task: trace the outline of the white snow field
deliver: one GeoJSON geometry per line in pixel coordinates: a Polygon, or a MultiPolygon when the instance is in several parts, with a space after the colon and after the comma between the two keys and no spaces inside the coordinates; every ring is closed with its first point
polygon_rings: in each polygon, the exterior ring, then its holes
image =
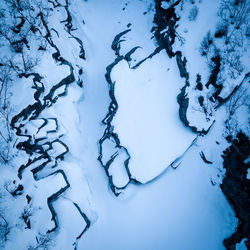
{"type": "MultiPolygon", "coordinates": [[[[222,122],[215,126],[207,139],[198,141],[190,151],[184,157],[181,164],[176,170],[169,168],[158,178],[153,182],[140,186],[133,185],[117,198],[107,188],[108,183],[103,170],[96,160],[98,153],[96,149],[97,143],[103,132],[104,127],[100,122],[107,112],[107,106],[109,101],[106,81],[104,77],[105,67],[114,61],[115,56],[110,47],[115,35],[126,29],[127,23],[132,23],[131,30],[139,18],[149,18],[152,22],[152,18],[142,15],[147,6],[143,1],[129,1],[127,12],[121,10],[127,1],[96,1],[87,2],[77,9],[84,13],[83,18],[85,22],[83,39],[87,53],[88,60],[84,61],[85,77],[85,84],[83,96],[78,105],[83,143],[81,158],[91,191],[93,195],[91,202],[94,209],[98,215],[98,219],[79,242],[78,249],[131,249],[135,250],[154,249],[224,249],[222,242],[224,238],[231,234],[236,225],[234,214],[219,188],[220,178],[216,175],[220,172],[222,161],[220,155],[221,149],[226,145],[216,145],[215,140],[224,141],[221,137],[222,122]],[[201,159],[198,153],[206,147],[211,160],[216,160],[212,166],[206,165],[201,159]],[[211,179],[217,183],[214,187],[211,183],[211,179]]],[[[112,73],[112,77],[116,82],[115,90],[118,95],[119,108],[113,122],[123,144],[128,140],[132,148],[132,133],[139,132],[140,125],[143,136],[150,126],[137,117],[144,117],[150,125],[150,120],[147,116],[147,112],[155,118],[163,120],[163,124],[152,124],[160,127],[160,131],[149,130],[148,136],[152,138],[155,132],[161,143],[165,143],[161,138],[169,136],[173,140],[173,144],[168,144],[172,152],[178,150],[178,157],[192,141],[195,136],[178,121],[178,113],[173,110],[178,108],[174,102],[179,89],[183,84],[177,73],[176,66],[161,53],[150,59],[135,70],[129,69],[127,63],[123,61],[118,64],[112,73]],[[136,98],[142,93],[129,93],[129,88],[142,89],[145,104],[136,102],[136,98]],[[153,93],[149,93],[154,82],[147,80],[154,77],[160,81],[155,81],[156,86],[153,93]],[[122,100],[130,111],[122,113],[122,100]],[[126,129],[125,124],[134,122],[134,127],[126,129]],[[159,107],[159,113],[151,112],[154,107],[159,107]],[[158,60],[167,64],[158,68],[158,60]],[[168,123],[167,117],[175,121],[175,125],[168,123]],[[122,133],[122,128],[128,133],[127,137],[122,133]],[[170,133],[170,126],[174,126],[174,132],[170,133]],[[175,129],[184,135],[180,138],[175,129]],[[153,97],[150,103],[147,94],[153,97]],[[161,106],[152,100],[161,101],[161,106]],[[122,77],[117,73],[123,70],[122,77]],[[125,91],[119,96],[119,90],[125,91]],[[160,114],[167,114],[171,117],[164,116],[160,114]],[[143,74],[143,69],[148,69],[143,74]],[[151,64],[152,69],[148,70],[151,64]]],[[[163,155],[167,150],[158,143],[155,147],[154,152],[159,151],[159,156],[164,161],[153,175],[158,175],[172,161],[170,154],[163,155]]],[[[122,54],[127,53],[136,43],[126,49],[126,41],[120,44],[122,54]]],[[[137,171],[141,177],[152,178],[152,172],[137,171]]],[[[143,138],[144,147],[152,149],[152,144],[145,143],[147,138],[143,138]]],[[[151,50],[145,50],[152,52],[154,45],[149,41],[148,45],[151,50]]],[[[136,135],[133,142],[141,145],[136,135]]],[[[135,169],[139,170],[142,165],[134,165],[135,169]]],[[[146,150],[145,156],[148,160],[152,154],[148,155],[146,150]]],[[[139,45],[145,43],[142,38],[139,45]]],[[[142,30],[148,29],[143,26],[142,30]]]]}
{"type": "MultiPolygon", "coordinates": [[[[13,228],[6,243],[2,246],[0,241],[0,249],[11,250],[27,250],[29,245],[37,245],[36,235],[44,234],[55,226],[46,199],[68,185],[70,185],[53,203],[59,227],[51,233],[52,243],[48,249],[63,250],[77,249],[84,250],[224,250],[223,240],[234,232],[238,223],[233,210],[220,188],[224,175],[222,152],[229,146],[224,137],[224,123],[227,116],[227,109],[223,105],[214,115],[208,123],[201,112],[190,108],[187,113],[191,121],[198,129],[207,128],[215,121],[208,134],[201,136],[184,126],[179,116],[179,108],[177,97],[186,80],[181,78],[175,58],[170,59],[164,49],[139,65],[136,65],[155,51],[158,46],[151,31],[153,24],[155,0],[70,0],[69,5],[73,28],[72,34],[82,40],[87,60],[79,59],[79,47],[75,40],[67,33],[64,25],[61,21],[66,19],[66,10],[59,6],[48,19],[48,25],[59,33],[52,32],[52,37],[65,59],[71,63],[76,77],[82,69],[83,88],[78,86],[77,79],[67,87],[66,95],[60,96],[66,86],[59,87],[53,96],[59,96],[55,103],[47,108],[34,120],[25,122],[23,128],[32,134],[32,140],[45,138],[53,142],[48,154],[53,160],[43,169],[34,176],[39,180],[34,179],[31,169],[42,163],[43,159],[32,164],[23,171],[21,181],[17,177],[17,169],[30,158],[24,151],[17,151],[8,168],[0,162],[0,188],[9,180],[16,180],[24,186],[24,194],[16,197],[9,196],[6,190],[0,189],[0,213],[5,215],[13,228]],[[102,162],[106,163],[115,157],[107,172],[97,159],[100,155],[100,140],[108,127],[102,122],[107,114],[110,103],[110,86],[105,78],[106,68],[116,60],[117,56],[111,46],[115,36],[128,29],[132,29],[121,37],[119,54],[124,57],[131,49],[139,46],[131,56],[132,61],[120,60],[109,73],[114,84],[114,95],[118,105],[117,111],[111,122],[112,131],[117,134],[122,147],[118,147],[113,138],[106,139],[102,145],[102,162]],[[27,230],[20,216],[25,206],[32,208],[31,228],[27,230]],[[119,196],[115,195],[111,189],[110,180],[121,191],[119,196]],[[212,164],[206,164],[200,157],[201,151],[212,164]],[[69,148],[61,160],[56,157],[66,151],[64,143],[69,148]],[[31,203],[27,205],[26,193],[32,197],[31,203]],[[60,172],[53,174],[57,170],[62,170],[67,178],[60,172]],[[124,164],[128,159],[129,154],[128,169],[124,164]],[[43,119],[48,122],[42,127],[43,119]],[[90,220],[90,227],[84,215],[90,220]]],[[[214,0],[208,3],[204,0],[199,2],[200,12],[192,30],[184,31],[189,25],[182,22],[180,27],[187,42],[183,47],[177,42],[176,48],[184,51],[184,56],[191,58],[187,65],[191,80],[194,84],[196,73],[200,72],[204,78],[208,77],[206,62],[200,61],[198,49],[206,24],[211,17],[207,10],[211,8],[213,17],[218,6],[218,1],[214,0]]],[[[51,87],[69,74],[69,67],[55,63],[51,56],[54,51],[48,50],[42,57],[36,69],[44,76],[45,96],[51,87]]],[[[30,78],[18,80],[12,91],[16,114],[29,105],[34,103],[32,82],[30,78]]],[[[197,95],[192,84],[188,91],[188,96],[197,95]]],[[[236,249],[247,249],[242,241],[236,249]]],[[[242,109],[241,117],[245,117],[247,111],[242,109]]],[[[207,26],[214,27],[215,19],[207,26]]],[[[17,139],[17,143],[24,140],[21,136],[17,139]]]]}
{"type": "Polygon", "coordinates": [[[181,122],[178,115],[178,105],[176,101],[176,97],[183,82],[179,76],[177,67],[175,61],[168,58],[165,52],[163,51],[148,60],[136,69],[129,69],[128,63],[124,60],[115,66],[112,72],[111,77],[115,84],[115,94],[118,104],[118,110],[113,123],[115,131],[119,135],[122,145],[126,147],[131,157],[129,164],[129,169],[132,177],[141,182],[145,183],[155,178],[172,163],[185,152],[195,138],[195,134],[187,130],[181,122]]]}

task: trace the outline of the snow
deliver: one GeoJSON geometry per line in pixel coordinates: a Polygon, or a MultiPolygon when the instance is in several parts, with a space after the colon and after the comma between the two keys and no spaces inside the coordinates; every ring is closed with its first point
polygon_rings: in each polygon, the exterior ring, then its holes
{"type": "Polygon", "coordinates": [[[197,73],[201,74],[202,78],[202,82],[207,83],[209,71],[207,61],[201,57],[199,50],[203,38],[209,30],[214,31],[219,18],[217,14],[220,2],[216,0],[211,1],[200,1],[197,3],[198,11],[199,13],[195,22],[191,22],[187,20],[189,12],[193,5],[187,1],[184,4],[182,12],[178,9],[177,13],[182,16],[179,22],[178,21],[179,26],[177,28],[179,35],[183,37],[185,40],[184,44],[181,45],[180,41],[176,38],[176,42],[174,45],[174,50],[182,50],[183,54],[188,60],[187,65],[187,69],[189,73],[191,83],[195,83],[196,75],[197,73]]]}
{"type": "Polygon", "coordinates": [[[56,202],[55,208],[58,212],[58,219],[60,222],[60,234],[58,238],[57,239],[57,245],[63,246],[63,249],[73,249],[73,244],[84,229],[86,225],[86,223],[81,216],[77,209],[70,200],[66,199],[61,199],[56,202]]]}
{"type": "Polygon", "coordinates": [[[52,145],[53,149],[47,151],[47,152],[50,157],[54,157],[55,158],[61,154],[65,152],[65,148],[62,144],[58,142],[56,142],[52,143],[52,145]]]}
{"type": "Polygon", "coordinates": [[[102,145],[103,148],[102,153],[103,154],[102,161],[105,166],[109,160],[112,156],[112,155],[117,154],[118,150],[119,152],[118,148],[116,148],[115,140],[111,137],[109,140],[105,140],[102,145]]]}
{"type": "Polygon", "coordinates": [[[37,121],[43,120],[43,125],[39,126],[39,128],[35,135],[35,137],[36,139],[43,138],[47,136],[48,136],[50,130],[51,131],[56,131],[57,127],[56,122],[54,119],[47,118],[49,119],[44,120],[46,119],[40,119],[37,121]]]}
{"type": "MultiPolygon", "coordinates": [[[[58,67],[58,66],[52,58],[50,54],[45,53],[41,58],[41,60],[39,63],[39,69],[40,75],[44,77],[44,80],[41,81],[44,82],[46,88],[47,87],[51,87],[69,74],[69,70],[67,66],[65,65],[60,65],[60,67],[58,67]]],[[[52,52],[51,48],[48,52],[52,53],[56,52],[53,50],[52,52]]]]}
{"type": "MultiPolygon", "coordinates": [[[[36,139],[46,137],[38,143],[58,139],[68,146],[69,151],[54,169],[55,159],[36,175],[37,182],[30,171],[44,161],[36,162],[24,171],[23,179],[16,182],[24,185],[24,194],[16,198],[10,197],[7,192],[0,190],[4,197],[1,201],[4,212],[15,229],[5,247],[8,250],[16,249],[25,250],[30,243],[35,243],[35,236],[46,231],[54,226],[46,199],[68,184],[61,173],[47,176],[57,170],[63,170],[71,186],[53,203],[57,216],[59,227],[52,235],[55,246],[51,249],[74,249],[73,243],[87,225],[74,203],[78,204],[81,210],[91,220],[91,226],[77,242],[78,249],[96,250],[101,249],[171,249],[175,250],[184,249],[224,249],[222,241],[234,232],[238,222],[232,209],[219,187],[224,174],[222,152],[228,145],[224,138],[224,121],[227,109],[223,107],[216,112],[216,121],[207,135],[198,137],[183,125],[179,118],[176,98],[185,80],[180,78],[175,59],[169,59],[164,51],[147,60],[136,69],[131,69],[135,64],[153,52],[156,47],[151,31],[154,12],[153,1],[135,1],[99,0],[83,1],[77,0],[70,3],[73,26],[78,28],[72,32],[82,40],[86,54],[86,62],[78,58],[79,46],[74,39],[70,38],[60,21],[65,20],[65,10],[60,6],[58,13],[49,17],[49,24],[59,32],[59,39],[54,31],[53,38],[65,58],[71,62],[76,73],[78,68],[83,68],[83,89],[74,82],[68,87],[66,95],[58,98],[57,102],[43,111],[37,120],[28,122],[22,130],[26,128],[36,139]],[[115,60],[115,54],[111,47],[112,41],[117,34],[127,29],[127,23],[131,23],[131,31],[122,37],[125,41],[121,42],[121,56],[137,45],[141,47],[131,56],[132,60],[129,64],[124,60],[120,61],[112,71],[111,77],[115,84],[115,96],[119,106],[115,117],[112,123],[123,147],[117,148],[112,138],[103,142],[103,161],[104,165],[114,156],[114,160],[107,170],[117,188],[125,188],[118,198],[112,194],[105,171],[97,159],[99,155],[99,141],[106,127],[101,122],[107,113],[110,100],[108,85],[105,79],[106,67],[115,60]],[[19,217],[25,206],[32,207],[31,230],[26,229],[19,217]],[[125,147],[130,155],[128,168],[132,177],[145,184],[131,184],[124,163],[128,158],[125,147]],[[202,151],[213,164],[205,164],[198,153],[202,151]],[[31,204],[27,205],[26,193],[32,197],[31,204]],[[42,129],[43,119],[47,119],[48,123],[42,129]],[[58,119],[58,129],[56,123],[53,117],[58,119]]],[[[197,59],[199,44],[207,29],[212,27],[217,20],[211,18],[209,9],[216,11],[215,1],[202,1],[197,21],[185,35],[187,43],[181,48],[189,58],[188,69],[194,82],[196,72],[202,72],[205,80],[208,73],[205,62],[197,59]]],[[[69,74],[69,68],[65,65],[57,65],[51,57],[52,49],[42,55],[38,68],[42,76],[46,91],[69,74]]],[[[13,88],[13,96],[16,106],[16,114],[29,104],[34,103],[31,79],[20,79],[13,88]]],[[[0,189],[5,181],[17,179],[16,175],[18,167],[27,162],[28,157],[25,152],[19,151],[8,168],[0,167],[0,189]]],[[[48,152],[51,156],[55,157],[66,150],[57,140],[48,152]]],[[[197,113],[189,116],[198,127],[201,119],[197,113]]],[[[193,85],[188,94],[192,100],[193,85]]],[[[65,90],[58,88],[56,95],[65,90]]],[[[236,246],[241,250],[244,242],[236,246]]],[[[245,108],[239,116],[244,116],[245,108]]],[[[206,124],[200,124],[203,128],[206,124]]],[[[48,150],[45,144],[44,149],[48,150]]]]}
{"type": "MultiPolygon", "coordinates": [[[[41,179],[40,181],[36,182],[26,176],[25,176],[21,183],[25,185],[25,190],[31,197],[31,204],[30,211],[32,212],[31,221],[31,230],[24,230],[24,223],[21,219],[20,216],[24,208],[25,207],[29,208],[27,204],[25,196],[19,196],[11,199],[7,199],[9,194],[5,194],[6,202],[4,202],[6,212],[6,216],[9,221],[13,231],[10,234],[10,240],[6,242],[6,245],[4,249],[11,250],[16,248],[21,249],[27,249],[27,246],[31,243],[35,236],[38,232],[45,233],[49,229],[54,226],[51,222],[51,214],[48,208],[47,203],[47,197],[58,191],[61,187],[65,186],[65,182],[61,175],[57,174],[58,175],[53,175],[45,179],[41,179]]],[[[14,172],[12,168],[12,171],[8,171],[4,173],[4,176],[8,178],[14,178],[14,172]]]]}
{"type": "Polygon", "coordinates": [[[244,239],[239,243],[236,244],[236,250],[247,250],[246,244],[245,243],[247,239],[246,238],[244,239]]]}
{"type": "MultiPolygon", "coordinates": [[[[114,55],[109,48],[115,35],[123,30],[110,29],[107,33],[104,28],[100,29],[100,24],[104,27],[109,27],[116,24],[119,7],[117,1],[109,1],[110,5],[104,5],[104,1],[89,1],[84,4],[82,10],[85,14],[84,19],[86,24],[85,29],[85,45],[88,52],[88,59],[84,67],[86,71],[86,77],[83,96],[78,104],[81,128],[81,136],[86,139],[81,141],[82,147],[81,161],[93,194],[92,205],[98,215],[98,219],[79,242],[79,249],[164,249],[169,246],[173,249],[223,249],[222,240],[232,232],[236,225],[233,212],[221,192],[218,186],[211,186],[210,177],[219,182],[217,175],[218,171],[216,167],[208,168],[200,158],[199,153],[202,148],[194,147],[191,155],[185,153],[187,157],[176,170],[169,168],[161,176],[151,183],[144,185],[128,187],[125,193],[118,198],[114,198],[105,186],[107,186],[107,180],[104,176],[104,171],[97,162],[96,142],[101,138],[104,128],[100,126],[100,121],[105,116],[108,105],[106,83],[104,78],[105,67],[114,60],[114,55]]],[[[221,166],[220,153],[214,140],[222,141],[224,139],[218,136],[222,131],[216,129],[210,143],[216,147],[210,150],[217,153],[217,157],[220,161],[216,166],[221,166]]],[[[132,74],[125,62],[121,62],[124,67],[125,82],[128,77],[126,73],[132,74]]],[[[105,145],[108,154],[112,148],[112,142],[110,146],[105,145]]],[[[200,146],[208,144],[205,140],[200,146]]],[[[176,91],[183,83],[176,86],[176,91]]],[[[127,103],[130,96],[125,96],[127,103]]],[[[146,70],[146,75],[152,72],[146,70]]],[[[124,41],[120,46],[126,45],[124,41]]],[[[126,81],[127,86],[130,81],[126,81]]],[[[123,140],[120,138],[123,145],[123,140]]]]}
{"type": "Polygon", "coordinates": [[[247,175],[247,179],[250,179],[250,169],[248,167],[247,175]]]}
{"type": "Polygon", "coordinates": [[[181,122],[178,116],[178,106],[176,99],[182,81],[179,77],[178,70],[174,60],[168,59],[166,53],[162,51],[151,59],[144,62],[140,67],[135,70],[130,69],[125,59],[116,65],[112,72],[111,77],[115,84],[115,94],[118,104],[118,111],[113,122],[114,127],[120,138],[121,142],[127,149],[131,157],[129,168],[133,178],[143,183],[145,183],[155,178],[163,171],[178,157],[187,149],[194,139],[195,135],[187,130],[181,122]],[[158,64],[162,66],[158,67],[153,66],[158,64]]]}
{"type": "Polygon", "coordinates": [[[128,159],[127,152],[126,154],[125,150],[121,150],[115,158],[108,170],[110,176],[112,176],[112,181],[115,186],[119,188],[125,187],[129,182],[130,181],[129,178],[128,174],[124,166],[125,161],[128,159]]]}
{"type": "Polygon", "coordinates": [[[204,95],[206,107],[210,113],[211,107],[206,103],[207,95],[210,90],[206,90],[204,86],[207,82],[209,78],[209,73],[208,60],[204,57],[201,56],[199,51],[202,40],[208,31],[213,32],[219,19],[217,15],[218,10],[220,2],[215,0],[213,1],[200,1],[195,5],[198,9],[198,14],[196,20],[192,22],[188,20],[189,11],[195,6],[188,1],[183,4],[183,8],[177,6],[177,14],[182,17],[178,23],[177,31],[179,35],[183,38],[184,42],[183,44],[178,38],[173,46],[174,51],[182,51],[182,55],[187,58],[187,70],[189,73],[189,81],[191,86],[187,88],[187,96],[189,99],[189,107],[187,110],[187,118],[191,126],[195,126],[200,132],[203,129],[207,131],[212,124],[214,120],[213,112],[212,115],[207,117],[204,113],[198,102],[198,95],[197,91],[194,91],[196,84],[196,75],[200,74],[204,89],[202,95],[204,95]]]}
{"type": "Polygon", "coordinates": [[[233,218],[234,215],[230,206],[221,192],[219,185],[221,179],[217,178],[218,171],[217,167],[221,166],[222,160],[220,156],[221,149],[225,147],[224,140],[220,135],[221,131],[221,120],[216,125],[210,132],[209,137],[199,138],[198,142],[190,150],[182,159],[182,164],[175,170],[169,167],[166,172],[154,181],[145,185],[135,186],[130,186],[127,194],[123,195],[118,199],[114,198],[106,191],[101,188],[104,181],[101,176],[100,170],[96,169],[91,171],[93,178],[89,178],[92,189],[99,201],[96,207],[99,216],[98,220],[79,243],[79,249],[87,248],[93,250],[102,248],[115,249],[166,249],[167,246],[173,249],[223,249],[222,239],[228,236],[236,226],[236,222],[233,218]],[[199,155],[199,151],[204,149],[207,144],[211,145],[211,152],[213,152],[213,159],[217,160],[212,167],[209,166],[202,161],[199,155]],[[213,186],[210,181],[210,178],[216,180],[217,184],[213,186]],[[98,235],[103,235],[98,241],[95,240],[98,235]],[[220,145],[216,144],[215,140],[219,141],[220,145]],[[96,185],[97,181],[100,185],[96,185]]]}

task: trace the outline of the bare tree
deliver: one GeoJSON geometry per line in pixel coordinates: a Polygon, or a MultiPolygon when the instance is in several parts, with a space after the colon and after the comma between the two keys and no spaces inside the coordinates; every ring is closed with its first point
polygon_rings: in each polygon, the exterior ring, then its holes
{"type": "Polygon", "coordinates": [[[54,242],[51,234],[42,234],[40,232],[38,236],[36,236],[36,245],[30,245],[28,246],[28,250],[47,250],[52,247],[54,246],[54,242]]]}
{"type": "Polygon", "coordinates": [[[232,138],[234,138],[239,131],[239,122],[237,116],[237,112],[241,107],[246,106],[249,110],[250,106],[249,100],[249,96],[247,93],[247,89],[243,88],[238,89],[238,90],[234,95],[233,94],[229,100],[227,107],[228,118],[226,119],[225,124],[226,135],[232,138]]]}
{"type": "Polygon", "coordinates": [[[20,54],[20,57],[16,57],[12,59],[11,58],[7,64],[11,70],[16,73],[17,76],[20,77],[26,76],[31,73],[32,73],[34,69],[37,65],[39,61],[39,57],[38,59],[37,55],[32,55],[25,49],[23,49],[20,54]]]}
{"type": "Polygon", "coordinates": [[[230,99],[227,108],[227,110],[229,114],[229,116],[233,116],[239,108],[245,105],[249,106],[248,99],[249,101],[249,96],[247,94],[247,89],[243,88],[240,88],[230,99]]]}
{"type": "Polygon", "coordinates": [[[33,214],[33,212],[30,206],[25,206],[20,218],[23,220],[27,227],[26,228],[30,229],[31,227],[30,218],[33,214]]]}
{"type": "Polygon", "coordinates": [[[0,242],[2,239],[2,244],[8,240],[8,237],[11,232],[12,227],[11,227],[9,223],[3,214],[1,210],[0,212],[0,242]]]}
{"type": "Polygon", "coordinates": [[[10,94],[9,89],[12,83],[12,71],[10,67],[6,66],[2,65],[4,66],[0,66],[0,121],[2,126],[0,128],[0,159],[5,163],[6,163],[10,160],[11,156],[10,156],[12,137],[12,132],[10,128],[10,118],[12,111],[12,110],[11,106],[9,102],[10,94]]]}
{"type": "Polygon", "coordinates": [[[249,0],[222,0],[219,12],[219,16],[221,17],[223,22],[228,24],[228,28],[230,23],[230,28],[226,34],[225,44],[229,44],[232,39],[232,38],[236,32],[241,30],[243,26],[244,31],[247,28],[249,20],[248,14],[250,9],[249,6],[249,0]]]}

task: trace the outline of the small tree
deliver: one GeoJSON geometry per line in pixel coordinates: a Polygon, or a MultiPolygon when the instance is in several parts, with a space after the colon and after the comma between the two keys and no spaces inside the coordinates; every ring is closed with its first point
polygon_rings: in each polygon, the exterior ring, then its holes
{"type": "Polygon", "coordinates": [[[19,77],[25,76],[32,72],[34,68],[38,64],[39,60],[37,56],[38,55],[30,55],[30,53],[26,50],[28,49],[23,49],[21,53],[19,59],[17,56],[13,61],[13,59],[9,61],[9,67],[11,67],[19,77]]]}
{"type": "Polygon", "coordinates": [[[47,250],[52,247],[54,246],[54,242],[51,234],[42,234],[40,232],[38,236],[36,236],[36,244],[34,245],[30,245],[28,246],[28,250],[47,250]]]}
{"type": "Polygon", "coordinates": [[[197,6],[196,5],[190,10],[189,15],[188,17],[189,21],[195,21],[197,18],[198,12],[199,10],[197,6]]]}
{"type": "Polygon", "coordinates": [[[25,206],[20,218],[23,220],[27,227],[26,228],[30,229],[31,227],[30,219],[33,214],[33,212],[30,206],[25,206]]]}
{"type": "Polygon", "coordinates": [[[203,56],[207,56],[211,47],[212,43],[213,43],[213,39],[209,30],[206,35],[203,39],[200,46],[200,54],[203,56]]]}
{"type": "Polygon", "coordinates": [[[227,110],[230,117],[232,117],[236,112],[239,108],[245,105],[249,107],[249,96],[247,94],[247,89],[243,88],[239,88],[241,89],[238,89],[232,97],[231,97],[227,106],[227,110]]]}
{"type": "Polygon", "coordinates": [[[4,243],[10,238],[8,238],[11,232],[12,227],[11,227],[9,223],[3,214],[2,210],[1,212],[0,210],[0,246],[5,244],[4,243]]]}

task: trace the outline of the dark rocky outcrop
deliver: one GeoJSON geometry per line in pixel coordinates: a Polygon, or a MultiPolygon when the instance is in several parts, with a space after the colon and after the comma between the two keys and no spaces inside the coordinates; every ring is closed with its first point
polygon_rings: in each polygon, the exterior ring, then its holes
{"type": "Polygon", "coordinates": [[[70,186],[70,185],[65,174],[63,170],[58,170],[53,173],[49,175],[57,175],[59,172],[62,175],[66,183],[66,185],[60,189],[60,190],[53,194],[49,197],[47,199],[47,203],[52,215],[51,221],[52,219],[54,222],[54,227],[52,229],[48,230],[48,233],[55,231],[58,227],[57,215],[55,210],[53,206],[53,202],[57,200],[63,192],[64,193],[70,186]]]}
{"type": "Polygon", "coordinates": [[[203,151],[202,151],[199,153],[202,160],[207,164],[212,164],[212,162],[208,160],[207,159],[203,151]]]}
{"type": "Polygon", "coordinates": [[[196,89],[200,91],[204,90],[203,89],[203,86],[201,80],[201,75],[199,74],[197,74],[196,78],[196,82],[197,84],[195,88],[196,89]]]}
{"type": "Polygon", "coordinates": [[[138,48],[142,48],[139,46],[134,47],[132,50],[130,50],[125,56],[125,60],[129,62],[132,60],[131,56],[138,48]]]}
{"type": "Polygon", "coordinates": [[[79,45],[80,50],[79,54],[79,58],[80,58],[84,60],[86,59],[85,52],[82,40],[74,35],[73,36],[72,32],[77,29],[73,27],[72,20],[72,16],[70,10],[69,12],[69,7],[70,5],[68,0],[65,0],[65,5],[62,5],[60,4],[55,7],[64,7],[65,10],[67,14],[67,18],[65,20],[61,21],[61,23],[65,23],[65,26],[67,31],[71,37],[71,38],[75,39],[75,40],[79,45]]]}
{"type": "MultiPolygon", "coordinates": [[[[186,91],[186,87],[189,85],[185,85],[181,90],[177,97],[177,101],[180,107],[179,110],[179,115],[180,119],[184,124],[185,126],[189,127],[189,122],[186,115],[189,104],[189,98],[187,96],[186,91]]],[[[195,132],[196,131],[196,127],[191,130],[195,132]]]]}
{"type": "Polygon", "coordinates": [[[214,68],[212,70],[211,74],[207,83],[206,84],[207,89],[210,85],[210,84],[214,86],[216,88],[220,87],[219,86],[218,84],[217,86],[217,78],[220,71],[221,63],[221,58],[219,54],[217,55],[211,59],[214,64],[214,68]]]}
{"type": "Polygon", "coordinates": [[[20,18],[20,23],[16,25],[16,26],[11,28],[13,32],[17,33],[16,34],[20,33],[21,29],[26,21],[24,17],[17,17],[20,18]]]}
{"type": "Polygon", "coordinates": [[[126,29],[128,30],[123,31],[116,35],[112,43],[111,47],[115,52],[115,54],[118,58],[120,55],[120,43],[125,40],[121,40],[121,37],[127,33],[131,31],[131,29],[126,29]]]}
{"type": "Polygon", "coordinates": [[[23,185],[19,184],[16,189],[14,189],[11,193],[13,197],[20,195],[24,194],[23,193],[24,188],[23,185]]]}
{"type": "Polygon", "coordinates": [[[154,23],[157,25],[152,30],[159,46],[163,49],[165,49],[167,53],[170,58],[175,56],[175,54],[173,51],[172,46],[175,42],[176,34],[175,27],[176,29],[177,22],[180,18],[176,15],[175,11],[175,7],[182,1],[178,0],[169,7],[169,8],[165,9],[161,7],[162,5],[163,0],[155,0],[155,10],[156,10],[154,18],[154,23]],[[167,28],[168,26],[168,28],[166,32],[161,32],[167,28]]]}
{"type": "Polygon", "coordinates": [[[249,156],[250,148],[250,142],[248,137],[243,133],[239,132],[236,138],[228,148],[223,152],[223,156],[224,160],[223,165],[226,171],[225,176],[221,185],[221,189],[233,207],[237,218],[238,218],[239,222],[237,227],[235,233],[228,238],[224,240],[224,244],[227,249],[235,249],[236,243],[240,243],[243,238],[247,238],[246,244],[248,250],[250,247],[250,181],[247,177],[247,172],[250,165],[248,160],[249,156]]]}
{"type": "Polygon", "coordinates": [[[77,248],[77,245],[78,241],[86,231],[90,228],[91,224],[91,222],[87,216],[81,209],[77,203],[73,202],[73,204],[81,215],[84,220],[86,224],[85,228],[83,230],[80,234],[81,235],[77,236],[76,240],[73,244],[74,247],[75,245],[74,250],[78,249],[77,248]]]}
{"type": "MultiPolygon", "coordinates": [[[[132,69],[136,69],[137,68],[143,63],[147,60],[150,59],[155,55],[159,53],[162,49],[159,47],[157,47],[152,53],[143,59],[138,62],[137,64],[132,67],[132,69]]],[[[127,52],[130,53],[132,52],[127,52]]],[[[125,58],[126,60],[126,55],[125,58]]]]}
{"type": "Polygon", "coordinates": [[[180,75],[182,78],[186,78],[187,81],[189,79],[189,75],[187,71],[186,66],[187,60],[185,56],[182,60],[182,55],[181,51],[177,51],[175,54],[178,68],[179,68],[180,75]]]}

